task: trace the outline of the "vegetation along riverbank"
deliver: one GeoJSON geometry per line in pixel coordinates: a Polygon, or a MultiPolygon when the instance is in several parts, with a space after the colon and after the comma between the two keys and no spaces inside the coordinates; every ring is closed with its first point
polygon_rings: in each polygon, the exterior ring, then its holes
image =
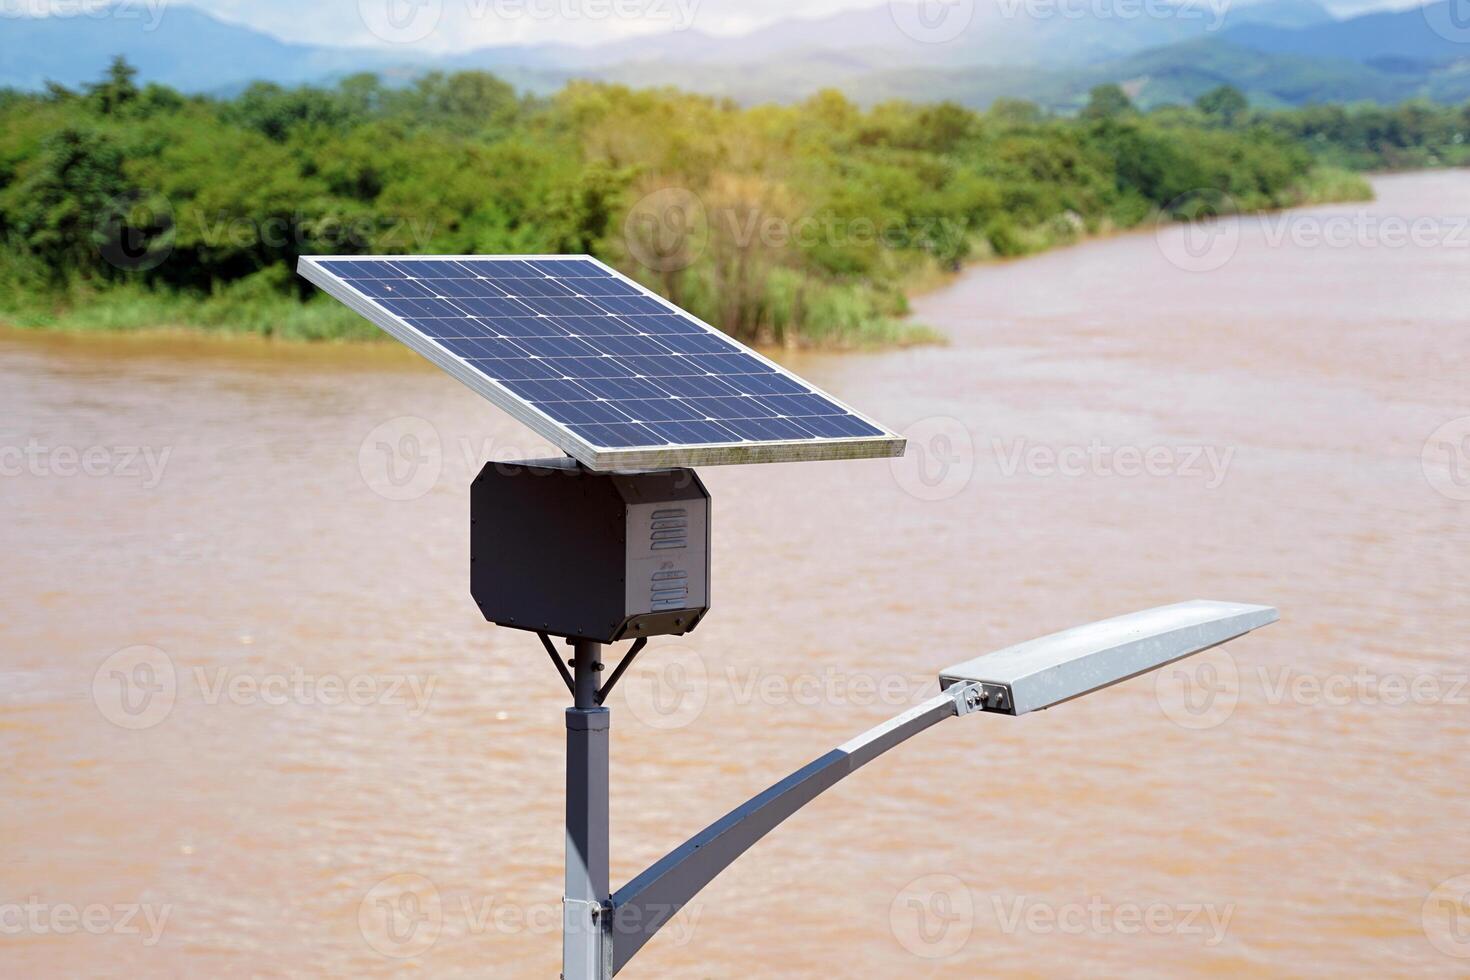
{"type": "Polygon", "coordinates": [[[546,99],[523,96],[489,73],[432,74],[395,88],[370,75],[349,77],[330,89],[256,85],[231,98],[192,96],[139,82],[120,60],[93,86],[0,94],[0,323],[39,329],[124,331],[169,328],[313,339],[374,337],[377,330],[293,275],[299,254],[394,253],[592,253],[741,339],[764,344],[871,346],[933,339],[928,330],[903,322],[907,295],[969,261],[1018,255],[1146,222],[1368,197],[1359,169],[1465,163],[1470,106],[1324,107],[1258,113],[1231,89],[1216,90],[1191,105],[1138,112],[1116,86],[1101,87],[1077,117],[1048,116],[1026,102],[1001,102],[980,113],[950,103],[858,105],[830,90],[794,105],[742,105],[679,92],[576,82],[546,99]]]}

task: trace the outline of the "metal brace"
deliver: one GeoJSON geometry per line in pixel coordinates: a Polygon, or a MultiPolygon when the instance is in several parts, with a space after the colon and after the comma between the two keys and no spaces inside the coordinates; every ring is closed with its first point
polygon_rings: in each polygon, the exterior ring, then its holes
{"type": "Polygon", "coordinates": [[[962,716],[983,710],[984,706],[983,697],[984,693],[982,685],[978,682],[969,682],[954,685],[946,691],[954,699],[957,716],[962,716]]]}
{"type": "Polygon", "coordinates": [[[958,716],[989,710],[1004,710],[1006,706],[1006,694],[1004,688],[992,685],[989,691],[979,680],[955,684],[944,692],[953,696],[958,716]]]}

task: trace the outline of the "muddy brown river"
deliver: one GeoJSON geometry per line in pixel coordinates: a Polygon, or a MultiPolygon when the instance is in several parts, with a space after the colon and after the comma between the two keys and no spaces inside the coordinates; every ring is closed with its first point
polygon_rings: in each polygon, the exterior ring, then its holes
{"type": "MultiPolygon", "coordinates": [[[[893,976],[1470,975],[1470,171],[1377,178],[1377,201],[1143,232],[972,270],[916,302],[916,315],[949,335],[950,345],[884,353],[783,355],[786,365],[912,438],[905,460],[711,467],[701,472],[714,496],[713,611],[690,637],[653,643],[613,697],[612,875],[618,885],[747,796],[932,691],[937,669],[1036,634],[1194,596],[1277,604],[1282,622],[1196,659],[1035,716],[970,718],[936,727],[838,785],[731,867],[632,961],[626,977],[893,976]]],[[[456,383],[397,347],[286,346],[236,341],[52,337],[0,334],[0,973],[10,976],[556,976],[559,964],[564,691],[533,635],[487,626],[467,595],[467,484],[483,461],[546,454],[550,448],[456,383]]]]}

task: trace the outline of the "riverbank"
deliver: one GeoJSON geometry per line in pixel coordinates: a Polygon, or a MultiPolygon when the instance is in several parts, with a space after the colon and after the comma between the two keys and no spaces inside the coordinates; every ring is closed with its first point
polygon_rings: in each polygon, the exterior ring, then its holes
{"type": "MultiPolygon", "coordinates": [[[[155,289],[139,283],[122,282],[101,287],[79,283],[62,295],[26,297],[13,292],[0,309],[0,327],[75,335],[138,334],[221,336],[252,336],[281,341],[373,343],[388,339],[378,328],[340,304],[318,295],[303,301],[273,293],[224,289],[208,297],[155,289]]],[[[910,274],[900,287],[904,312],[910,299],[945,285],[973,265],[1034,255],[1059,247],[1135,231],[1172,220],[1167,212],[1153,210],[1131,225],[1104,220],[1091,230],[1080,216],[1070,212],[1043,223],[1011,233],[1004,253],[982,235],[971,239],[968,260],[957,270],[942,270],[931,263],[910,274]]],[[[946,342],[944,333],[898,315],[850,319],[841,330],[810,329],[774,346],[824,350],[878,350],[946,342]]],[[[1361,175],[1334,167],[1316,167],[1289,190],[1290,207],[1372,200],[1372,187],[1361,175]]],[[[1200,195],[1201,213],[1179,216],[1209,219],[1232,208],[1227,196],[1200,195]]]]}
{"type": "MultiPolygon", "coordinates": [[[[934,271],[910,284],[906,294],[911,299],[917,299],[930,292],[947,287],[973,268],[992,262],[1017,260],[1036,256],[1052,250],[1142,232],[1183,219],[1156,210],[1143,220],[1129,225],[1106,224],[1094,231],[1080,232],[1070,222],[1054,222],[1034,228],[1024,239],[1032,246],[1018,254],[1002,255],[991,253],[973,260],[956,270],[941,272],[934,271]]],[[[1364,174],[1332,166],[1321,166],[1313,169],[1293,190],[1291,203],[1278,207],[1266,207],[1243,210],[1232,207],[1227,195],[1199,195],[1197,220],[1212,220],[1234,214],[1272,214],[1303,207],[1373,201],[1375,196],[1370,178],[1376,174],[1364,174]]],[[[936,331],[940,343],[946,340],[945,334],[936,331]]]]}
{"type": "Polygon", "coordinates": [[[0,317],[19,328],[82,333],[175,329],[310,341],[374,339],[375,328],[305,285],[293,271],[304,254],[595,254],[741,342],[778,348],[867,349],[935,342],[939,334],[910,319],[910,297],[977,260],[1013,258],[1151,223],[1357,197],[1367,188],[1346,172],[1324,169],[1327,152],[1354,132],[1353,113],[1324,130],[1316,114],[1221,113],[1212,101],[1138,112],[1121,90],[1100,89],[1084,113],[1060,118],[1027,104],[1005,103],[981,113],[950,103],[860,106],[831,91],[794,105],[742,106],[681,92],[575,82],[548,98],[525,97],[495,76],[474,72],[429,76],[407,90],[364,76],[330,88],[255,86],[232,98],[200,98],[136,83],[131,67],[119,61],[94,86],[10,94],[0,105],[0,317]]]}

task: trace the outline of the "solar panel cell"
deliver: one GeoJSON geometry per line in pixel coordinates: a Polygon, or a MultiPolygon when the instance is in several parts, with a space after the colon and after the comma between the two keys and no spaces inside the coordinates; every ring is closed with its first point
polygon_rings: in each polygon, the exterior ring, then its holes
{"type": "Polygon", "coordinates": [[[668,334],[663,336],[661,342],[667,348],[675,352],[685,354],[708,353],[738,353],[739,349],[732,343],[708,333],[694,334],[668,334]]]}
{"type": "Polygon", "coordinates": [[[647,426],[629,423],[630,424],[575,424],[568,427],[574,432],[581,435],[594,445],[611,448],[630,445],[639,446],[659,446],[668,445],[667,441],[647,426]]]}
{"type": "Polygon", "coordinates": [[[897,455],[904,441],[588,257],[413,257],[303,258],[301,273],[595,469],[897,455]]]}
{"type": "Polygon", "coordinates": [[[518,297],[529,297],[576,296],[578,292],[556,280],[544,278],[511,278],[497,279],[495,283],[497,287],[503,289],[507,295],[518,297]]]}
{"type": "Polygon", "coordinates": [[[650,296],[640,295],[616,296],[599,297],[597,303],[607,312],[622,314],[663,314],[670,311],[659,301],[650,296]]]}
{"type": "Polygon", "coordinates": [[[777,373],[767,373],[765,374],[751,374],[733,375],[724,379],[740,393],[768,395],[809,393],[810,389],[804,387],[794,379],[777,373]]]}
{"type": "Polygon", "coordinates": [[[503,298],[509,295],[508,291],[488,280],[477,278],[439,278],[397,283],[378,282],[390,290],[400,286],[410,286],[416,289],[430,290],[432,294],[450,298],[463,297],[484,297],[503,298]]]}
{"type": "Polygon", "coordinates": [[[660,378],[654,382],[660,390],[670,395],[689,397],[732,395],[741,394],[740,390],[726,380],[707,375],[700,376],[660,378]]]}

